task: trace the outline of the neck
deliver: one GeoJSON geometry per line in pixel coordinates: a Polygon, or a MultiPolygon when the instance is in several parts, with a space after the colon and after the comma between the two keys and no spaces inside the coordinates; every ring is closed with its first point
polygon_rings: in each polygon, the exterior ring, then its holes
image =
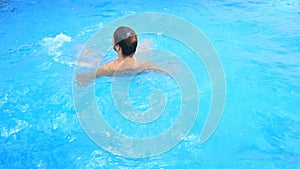
{"type": "Polygon", "coordinates": [[[122,61],[127,58],[134,58],[134,55],[130,56],[125,56],[120,54],[119,56],[118,54],[118,59],[116,60],[121,61],[122,61]]]}

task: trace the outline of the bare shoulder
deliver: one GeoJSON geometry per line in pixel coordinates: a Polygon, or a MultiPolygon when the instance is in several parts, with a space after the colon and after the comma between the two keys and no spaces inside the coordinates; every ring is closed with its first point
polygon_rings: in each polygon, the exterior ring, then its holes
{"type": "Polygon", "coordinates": [[[153,68],[154,66],[154,68],[158,66],[158,65],[153,62],[144,62],[140,65],[144,68],[153,68]]]}
{"type": "Polygon", "coordinates": [[[111,76],[109,75],[113,74],[114,61],[107,63],[99,68],[98,69],[96,75],[96,77],[105,76],[111,76]]]}

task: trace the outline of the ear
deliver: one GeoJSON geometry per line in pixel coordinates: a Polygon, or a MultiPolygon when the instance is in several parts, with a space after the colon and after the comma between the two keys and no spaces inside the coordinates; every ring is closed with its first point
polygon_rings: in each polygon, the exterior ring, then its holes
{"type": "Polygon", "coordinates": [[[120,45],[116,45],[115,47],[117,51],[120,51],[121,49],[120,45]]]}

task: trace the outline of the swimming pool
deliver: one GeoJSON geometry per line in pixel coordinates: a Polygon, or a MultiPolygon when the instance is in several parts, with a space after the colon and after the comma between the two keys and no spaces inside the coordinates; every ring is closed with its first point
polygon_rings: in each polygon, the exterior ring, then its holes
{"type": "MultiPolygon", "coordinates": [[[[270,1],[266,2],[254,1],[192,1],[188,3],[184,1],[171,2],[155,1],[148,2],[112,1],[42,1],[0,1],[0,38],[1,42],[0,51],[1,60],[0,75],[0,129],[1,133],[0,146],[0,168],[292,168],[300,167],[300,119],[299,112],[300,88],[300,23],[300,3],[296,1],[270,1]],[[149,11],[175,15],[182,18],[196,26],[207,36],[217,51],[224,68],[226,79],[226,101],[222,119],[216,131],[208,141],[202,144],[199,143],[199,135],[209,110],[212,92],[208,75],[202,63],[187,58],[193,54],[180,43],[167,38],[158,38],[153,35],[140,35],[141,39],[153,39],[153,46],[173,52],[182,57],[197,76],[196,80],[200,93],[200,112],[192,129],[184,140],[169,151],[158,156],[134,159],[114,155],[104,150],[91,141],[82,128],[77,118],[73,103],[72,82],[76,60],[82,47],[94,33],[116,19],[137,13],[150,12],[149,11]]],[[[109,90],[112,78],[97,79],[95,85],[96,100],[105,118],[118,132],[137,137],[144,137],[156,135],[172,125],[175,120],[180,99],[175,82],[162,75],[144,75],[136,78],[128,90],[132,93],[133,106],[142,111],[149,107],[148,97],[150,90],[145,92],[145,88],[163,88],[170,102],[166,106],[166,113],[160,119],[159,125],[141,126],[132,125],[118,119],[118,114],[111,106],[113,102],[110,97],[109,90]]],[[[112,52],[108,54],[107,61],[112,59],[116,56],[112,52]]]]}

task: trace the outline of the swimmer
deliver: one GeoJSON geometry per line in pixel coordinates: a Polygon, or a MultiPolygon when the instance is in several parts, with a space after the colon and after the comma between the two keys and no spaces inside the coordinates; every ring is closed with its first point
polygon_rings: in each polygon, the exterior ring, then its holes
{"type": "Polygon", "coordinates": [[[115,73],[125,72],[132,71],[138,71],[146,69],[152,69],[158,67],[155,63],[151,62],[142,62],[137,59],[134,54],[135,54],[138,42],[137,37],[135,31],[128,27],[123,26],[118,28],[117,28],[113,34],[112,43],[114,50],[118,53],[118,57],[117,59],[106,64],[99,68],[96,73],[96,77],[107,76],[111,76],[115,73]]]}
{"type": "MultiPolygon", "coordinates": [[[[137,37],[135,31],[128,27],[122,26],[115,30],[114,35],[113,33],[112,44],[114,49],[117,53],[118,54],[118,58],[117,59],[107,63],[96,70],[96,79],[103,76],[107,76],[122,75],[123,72],[139,72],[145,70],[151,70],[164,73],[163,69],[158,65],[153,62],[146,62],[138,60],[135,56],[135,54],[137,47],[138,42],[137,37]]],[[[82,85],[92,78],[95,77],[94,73],[93,75],[77,75],[77,80],[78,78],[79,85],[82,85]]]]}

